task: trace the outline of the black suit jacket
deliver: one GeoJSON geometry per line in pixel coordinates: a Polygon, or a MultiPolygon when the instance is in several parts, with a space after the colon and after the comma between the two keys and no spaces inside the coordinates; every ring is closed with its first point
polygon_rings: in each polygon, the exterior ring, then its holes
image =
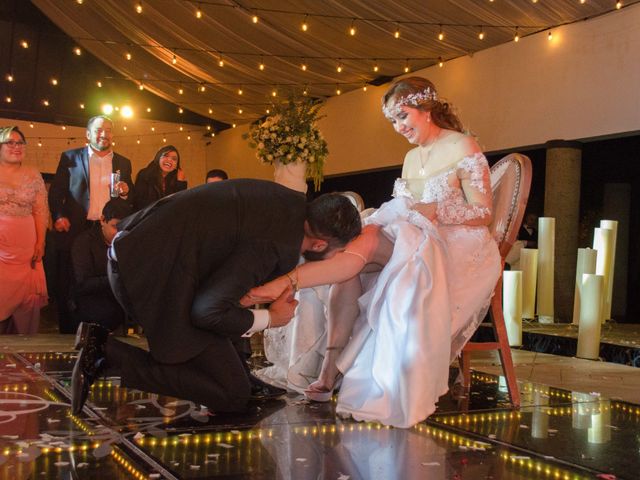
{"type": "MultiPolygon", "coordinates": [[[[54,223],[58,218],[65,217],[72,223],[69,232],[60,232],[54,231],[56,248],[64,250],[70,250],[74,239],[81,232],[87,228],[86,218],[89,206],[89,163],[87,147],[83,147],[66,151],[62,153],[56,173],[49,191],[49,206],[54,223]]],[[[131,175],[131,162],[126,158],[114,152],[112,164],[114,172],[120,170],[121,180],[127,183],[129,187],[128,201],[132,203],[134,193],[131,175]]]]}
{"type": "Polygon", "coordinates": [[[303,238],[306,213],[306,199],[304,195],[269,181],[241,179],[207,184],[168,196],[122,221],[117,227],[125,232],[114,241],[120,278],[131,303],[134,318],[144,327],[152,355],[162,363],[178,363],[194,357],[211,343],[213,336],[239,337],[249,329],[253,322],[253,313],[238,306],[238,301],[249,289],[293,269],[298,261],[303,238]]]}

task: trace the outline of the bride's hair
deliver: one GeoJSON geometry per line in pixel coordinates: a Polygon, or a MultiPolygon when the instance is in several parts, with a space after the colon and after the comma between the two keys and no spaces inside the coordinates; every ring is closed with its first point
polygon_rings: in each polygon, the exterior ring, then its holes
{"type": "Polygon", "coordinates": [[[382,102],[383,108],[390,106],[389,104],[397,102],[432,113],[431,114],[431,119],[438,127],[460,132],[464,131],[461,121],[454,112],[452,105],[444,101],[438,100],[436,88],[432,82],[422,77],[413,76],[396,81],[385,93],[382,98],[382,102]],[[407,103],[403,103],[403,99],[412,99],[407,103]]]}

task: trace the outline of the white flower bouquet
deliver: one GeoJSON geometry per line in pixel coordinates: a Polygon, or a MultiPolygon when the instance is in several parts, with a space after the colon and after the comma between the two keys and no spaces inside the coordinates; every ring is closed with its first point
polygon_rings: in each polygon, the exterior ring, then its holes
{"type": "Polygon", "coordinates": [[[286,103],[275,105],[273,109],[273,113],[261,121],[252,124],[249,131],[245,136],[252,148],[256,148],[256,156],[262,163],[271,164],[280,163],[284,165],[291,163],[300,162],[306,164],[306,177],[313,180],[316,191],[318,190],[323,178],[323,169],[325,160],[328,154],[327,144],[316,125],[317,120],[323,117],[318,115],[322,103],[308,99],[297,99],[291,95],[286,103]]]}

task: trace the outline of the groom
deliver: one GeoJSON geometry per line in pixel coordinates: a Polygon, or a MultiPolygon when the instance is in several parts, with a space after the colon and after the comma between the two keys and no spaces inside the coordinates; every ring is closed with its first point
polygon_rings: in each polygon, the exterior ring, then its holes
{"type": "Polygon", "coordinates": [[[85,323],[79,328],[78,343],[82,348],[72,374],[73,413],[81,412],[92,382],[105,371],[120,374],[123,386],[191,400],[216,412],[243,411],[250,397],[250,384],[244,364],[233,345],[234,341],[266,328],[286,325],[293,316],[296,304],[291,289],[272,303],[268,311],[241,308],[237,301],[251,288],[290,271],[295,267],[301,252],[329,258],[360,232],[360,216],[349,200],[338,194],[323,195],[307,205],[304,195],[272,182],[242,179],[208,184],[166,197],[121,222],[110,251],[109,276],[114,293],[129,315],[143,327],[149,344],[149,352],[115,340],[101,326],[85,323]]]}

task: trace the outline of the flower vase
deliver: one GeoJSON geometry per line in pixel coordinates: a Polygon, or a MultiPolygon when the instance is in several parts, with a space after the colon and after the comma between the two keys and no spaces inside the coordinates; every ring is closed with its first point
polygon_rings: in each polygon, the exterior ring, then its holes
{"type": "Polygon", "coordinates": [[[290,189],[306,194],[307,190],[306,174],[307,166],[306,162],[297,160],[297,161],[284,164],[278,161],[274,162],[274,181],[290,189]]]}

